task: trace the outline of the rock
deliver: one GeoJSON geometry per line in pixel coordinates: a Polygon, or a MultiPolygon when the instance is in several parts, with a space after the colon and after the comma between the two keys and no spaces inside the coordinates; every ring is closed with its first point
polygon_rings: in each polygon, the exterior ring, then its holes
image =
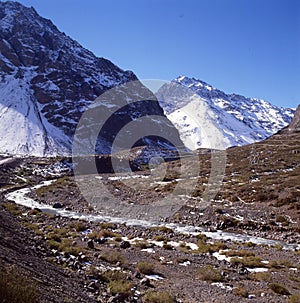
{"type": "Polygon", "coordinates": [[[135,271],[133,275],[134,278],[140,278],[141,276],[140,272],[136,271],[135,271]]]}
{"type": "Polygon", "coordinates": [[[94,249],[94,241],[91,239],[87,241],[87,244],[88,248],[93,249],[94,249]]]}
{"type": "Polygon", "coordinates": [[[125,249],[130,248],[131,245],[129,241],[122,241],[120,244],[120,248],[125,249]]]}
{"type": "Polygon", "coordinates": [[[53,204],[53,208],[58,209],[60,209],[64,207],[64,205],[62,204],[63,203],[57,202],[53,204]]]}
{"type": "Polygon", "coordinates": [[[140,284],[146,286],[150,287],[151,285],[150,280],[147,278],[143,278],[140,282],[140,284]]]}
{"type": "Polygon", "coordinates": [[[96,240],[97,243],[100,244],[104,244],[107,240],[103,237],[101,237],[101,238],[96,240]]]}

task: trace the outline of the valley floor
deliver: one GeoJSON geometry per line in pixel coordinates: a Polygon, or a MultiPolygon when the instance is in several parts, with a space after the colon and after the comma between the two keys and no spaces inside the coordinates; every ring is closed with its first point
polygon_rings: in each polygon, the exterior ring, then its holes
{"type": "MultiPolygon", "coordinates": [[[[77,192],[73,177],[55,162],[39,161],[31,159],[14,162],[3,161],[1,175],[4,184],[1,189],[0,248],[1,267],[4,271],[24,278],[36,294],[38,302],[205,302],[299,302],[300,284],[300,262],[298,225],[294,217],[283,216],[279,209],[273,206],[269,212],[261,204],[253,205],[240,200],[232,204],[225,201],[215,201],[208,207],[200,211],[191,206],[184,207],[172,217],[156,224],[144,221],[127,222],[113,218],[102,218],[95,208],[87,203],[77,192]],[[23,206],[34,202],[31,208],[23,206]],[[45,184],[40,187],[33,187],[37,184],[45,184]],[[50,179],[54,181],[42,183],[50,179]],[[23,205],[16,204],[12,200],[23,205]]],[[[104,173],[101,177],[107,182],[107,189],[123,188],[119,179],[104,173]]],[[[152,198],[168,190],[169,180],[158,184],[161,189],[151,191],[152,198]]],[[[124,197],[132,194],[124,188],[121,192],[124,197]]],[[[137,176],[133,180],[148,180],[137,176]]]]}

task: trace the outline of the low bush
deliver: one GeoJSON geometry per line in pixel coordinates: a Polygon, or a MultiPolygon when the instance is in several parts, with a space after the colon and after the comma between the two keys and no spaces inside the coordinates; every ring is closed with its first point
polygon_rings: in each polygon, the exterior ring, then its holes
{"type": "Polygon", "coordinates": [[[114,295],[119,295],[123,297],[124,298],[126,298],[133,294],[133,293],[132,289],[133,285],[131,282],[122,280],[113,280],[108,283],[107,288],[110,289],[111,294],[114,295]]]}
{"type": "Polygon", "coordinates": [[[148,290],[145,294],[143,298],[143,302],[148,303],[175,303],[176,301],[174,297],[166,291],[161,292],[152,290],[148,290]]]}
{"type": "Polygon", "coordinates": [[[288,289],[284,286],[280,284],[276,283],[270,283],[268,287],[276,293],[282,295],[290,295],[290,293],[288,289]]]}
{"type": "Polygon", "coordinates": [[[31,281],[24,277],[19,275],[17,272],[8,270],[4,267],[0,267],[0,302],[15,303],[25,302],[28,303],[34,303],[38,302],[38,296],[37,292],[36,287],[31,281]]]}
{"type": "Polygon", "coordinates": [[[144,262],[140,262],[137,264],[137,268],[140,273],[147,275],[155,274],[154,265],[152,263],[144,262]]]}
{"type": "Polygon", "coordinates": [[[113,252],[108,254],[103,254],[101,255],[101,259],[113,264],[119,263],[122,264],[126,263],[126,259],[119,253],[117,252],[113,252]]]}
{"type": "Polygon", "coordinates": [[[201,280],[213,282],[220,282],[224,280],[224,279],[219,270],[215,268],[211,265],[207,265],[202,268],[199,269],[198,273],[197,278],[201,280]]]}
{"type": "Polygon", "coordinates": [[[293,294],[290,298],[288,302],[291,303],[299,303],[300,301],[300,294],[293,294]]]}

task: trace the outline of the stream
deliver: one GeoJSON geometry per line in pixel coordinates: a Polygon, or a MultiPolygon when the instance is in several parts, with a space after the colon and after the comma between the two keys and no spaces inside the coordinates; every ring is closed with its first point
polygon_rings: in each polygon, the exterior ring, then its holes
{"type": "Polygon", "coordinates": [[[256,244],[273,245],[281,245],[285,249],[292,249],[290,250],[300,249],[300,244],[291,244],[281,241],[273,240],[260,237],[246,235],[218,230],[213,232],[205,230],[204,228],[173,223],[168,223],[154,222],[143,220],[139,220],[117,217],[112,217],[99,214],[94,214],[96,215],[79,213],[62,209],[55,209],[50,205],[38,202],[27,196],[28,193],[41,187],[50,185],[54,180],[49,181],[45,181],[40,184],[33,187],[16,190],[5,195],[6,199],[20,205],[31,208],[37,208],[44,212],[45,212],[69,218],[98,222],[107,222],[127,225],[128,226],[139,226],[148,228],[153,227],[165,226],[172,229],[174,232],[191,235],[197,235],[201,233],[214,240],[228,240],[242,242],[251,242],[256,244]]]}

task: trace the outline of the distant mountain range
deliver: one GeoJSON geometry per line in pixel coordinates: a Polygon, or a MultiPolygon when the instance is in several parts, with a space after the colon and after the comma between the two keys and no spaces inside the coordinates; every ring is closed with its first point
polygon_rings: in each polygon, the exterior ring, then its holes
{"type": "Polygon", "coordinates": [[[223,139],[222,146],[227,147],[251,143],[265,139],[285,127],[290,123],[295,111],[294,109],[277,107],[266,101],[254,98],[249,98],[235,94],[227,94],[200,80],[183,76],[181,76],[160,88],[156,95],[167,116],[180,132],[181,138],[187,147],[191,149],[196,149],[202,147],[214,147],[209,137],[212,128],[216,128],[223,139]]]}
{"type": "MultiPolygon", "coordinates": [[[[216,147],[211,143],[215,133],[211,132],[214,127],[222,137],[222,146],[226,147],[245,144],[264,139],[286,126],[291,120],[294,110],[276,107],[263,100],[253,99],[234,94],[229,95],[199,80],[181,76],[160,89],[156,96],[139,82],[133,71],[124,71],[106,59],[97,57],[91,52],[63,33],[49,20],[40,17],[33,8],[28,8],[16,2],[0,2],[0,153],[7,154],[42,156],[70,155],[72,151],[72,144],[79,121],[92,105],[93,114],[86,118],[90,129],[97,129],[97,118],[110,117],[105,122],[94,147],[88,149],[88,153],[108,154],[112,152],[112,145],[121,129],[132,122],[147,116],[158,116],[162,119],[152,118],[148,121],[153,126],[143,125],[135,129],[149,131],[149,135],[137,139],[134,146],[147,146],[169,150],[174,150],[174,146],[183,146],[182,140],[187,147],[193,150],[202,147],[216,147]],[[108,94],[94,104],[94,100],[112,89],[115,91],[113,96],[108,94]],[[134,81],[129,90],[124,84],[134,81]],[[189,92],[185,95],[180,91],[185,87],[189,92]]],[[[83,132],[79,138],[83,149],[90,144],[89,133],[83,132]]],[[[127,139],[120,140],[120,147],[125,146],[127,139]]],[[[127,136],[132,135],[127,129],[127,136]]]]}

